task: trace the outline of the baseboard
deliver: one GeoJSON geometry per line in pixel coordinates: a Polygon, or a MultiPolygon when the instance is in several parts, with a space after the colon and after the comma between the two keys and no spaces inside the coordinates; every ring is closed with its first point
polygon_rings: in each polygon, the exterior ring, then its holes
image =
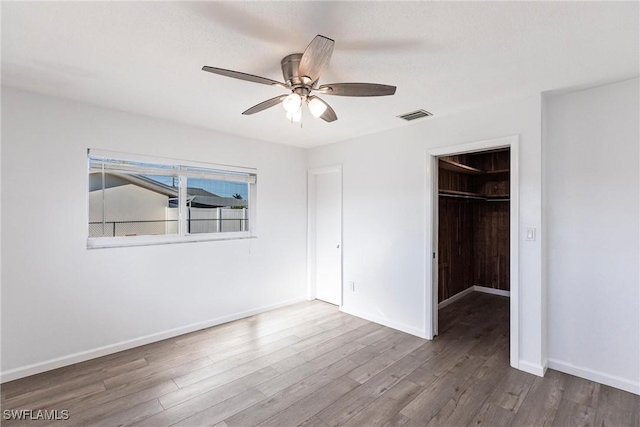
{"type": "Polygon", "coordinates": [[[473,285],[470,287],[456,294],[449,298],[438,303],[438,309],[440,309],[447,306],[465,296],[471,293],[475,290],[473,285]]]}
{"type": "Polygon", "coordinates": [[[308,300],[306,295],[277,303],[225,316],[172,329],[117,343],[88,350],[9,370],[0,372],[0,383],[3,383],[82,362],[137,347],[199,330],[204,329],[265,312],[308,300]]]}
{"type": "Polygon", "coordinates": [[[340,307],[340,311],[353,316],[361,318],[368,321],[380,324],[384,326],[404,332],[416,336],[420,338],[427,339],[425,331],[422,329],[412,327],[404,324],[373,316],[367,313],[363,313],[347,309],[343,306],[340,307]]]}
{"type": "Polygon", "coordinates": [[[638,395],[640,395],[640,382],[631,380],[608,374],[588,368],[578,366],[571,363],[562,361],[555,359],[548,359],[549,368],[562,372],[613,387],[638,395]]]}
{"type": "Polygon", "coordinates": [[[498,289],[491,288],[477,285],[474,285],[473,288],[476,291],[490,294],[508,297],[510,297],[510,291],[509,291],[498,289]]]}
{"type": "Polygon", "coordinates": [[[547,364],[541,365],[521,360],[520,359],[518,369],[525,372],[541,377],[544,377],[547,369],[547,364]]]}
{"type": "Polygon", "coordinates": [[[491,288],[477,285],[475,285],[466,289],[439,303],[438,304],[438,309],[444,308],[452,303],[474,291],[497,295],[501,296],[510,297],[510,293],[509,291],[491,288]]]}

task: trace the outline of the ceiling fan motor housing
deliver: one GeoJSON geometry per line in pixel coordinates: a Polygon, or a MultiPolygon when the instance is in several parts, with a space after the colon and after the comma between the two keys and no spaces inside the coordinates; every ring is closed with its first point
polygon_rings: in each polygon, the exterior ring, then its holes
{"type": "Polygon", "coordinates": [[[285,82],[290,82],[293,87],[306,84],[304,83],[299,75],[299,66],[303,53],[297,53],[286,56],[282,59],[281,64],[282,71],[285,82]]]}

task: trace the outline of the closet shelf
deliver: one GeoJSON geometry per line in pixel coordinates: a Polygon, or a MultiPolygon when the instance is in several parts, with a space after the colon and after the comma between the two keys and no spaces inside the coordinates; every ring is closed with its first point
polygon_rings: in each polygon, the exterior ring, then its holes
{"type": "Polygon", "coordinates": [[[455,172],[471,174],[481,174],[486,173],[479,169],[469,166],[456,162],[446,159],[440,159],[440,166],[444,169],[449,170],[455,172]]]}
{"type": "Polygon", "coordinates": [[[439,190],[439,194],[449,195],[466,196],[484,198],[485,196],[478,193],[467,192],[452,190],[446,190],[443,189],[439,190]]]}
{"type": "Polygon", "coordinates": [[[508,173],[510,169],[490,170],[484,170],[473,167],[447,159],[439,159],[439,165],[442,169],[449,170],[454,172],[470,174],[476,175],[493,174],[497,174],[508,173]]]}
{"type": "Polygon", "coordinates": [[[439,189],[439,195],[446,196],[458,197],[463,198],[470,198],[488,201],[486,200],[497,201],[497,200],[504,201],[509,201],[509,195],[487,195],[478,193],[458,191],[454,190],[449,190],[439,189]]]}

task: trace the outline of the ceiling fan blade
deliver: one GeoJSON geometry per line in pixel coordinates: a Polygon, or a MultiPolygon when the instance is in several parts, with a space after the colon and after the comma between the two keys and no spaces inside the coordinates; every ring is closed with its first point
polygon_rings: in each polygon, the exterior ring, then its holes
{"type": "Polygon", "coordinates": [[[242,80],[268,85],[280,87],[286,89],[288,89],[286,85],[277,81],[262,77],[244,73],[236,71],[212,67],[204,66],[201,70],[213,73],[242,80]]]}
{"type": "Polygon", "coordinates": [[[318,87],[317,91],[329,95],[358,97],[379,96],[383,96],[394,95],[396,91],[396,87],[387,85],[366,83],[337,83],[335,84],[325,84],[318,87]]]}
{"type": "Polygon", "coordinates": [[[262,102],[248,109],[241,114],[245,115],[249,115],[257,113],[277,105],[281,103],[288,95],[282,95],[262,102]]]}
{"type": "Polygon", "coordinates": [[[317,35],[308,46],[301,57],[298,72],[299,76],[306,76],[310,78],[312,83],[317,80],[329,63],[334,49],[334,40],[328,38],[321,35],[317,35]]]}

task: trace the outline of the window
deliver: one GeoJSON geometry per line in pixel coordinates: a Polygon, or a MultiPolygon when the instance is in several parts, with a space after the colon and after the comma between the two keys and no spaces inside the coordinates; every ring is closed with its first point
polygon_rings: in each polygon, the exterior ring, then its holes
{"type": "Polygon", "coordinates": [[[132,155],[124,155],[94,150],[89,150],[88,161],[89,185],[88,248],[136,245],[250,237],[255,234],[255,211],[256,177],[255,169],[228,167],[166,159],[153,159],[132,155]]]}

